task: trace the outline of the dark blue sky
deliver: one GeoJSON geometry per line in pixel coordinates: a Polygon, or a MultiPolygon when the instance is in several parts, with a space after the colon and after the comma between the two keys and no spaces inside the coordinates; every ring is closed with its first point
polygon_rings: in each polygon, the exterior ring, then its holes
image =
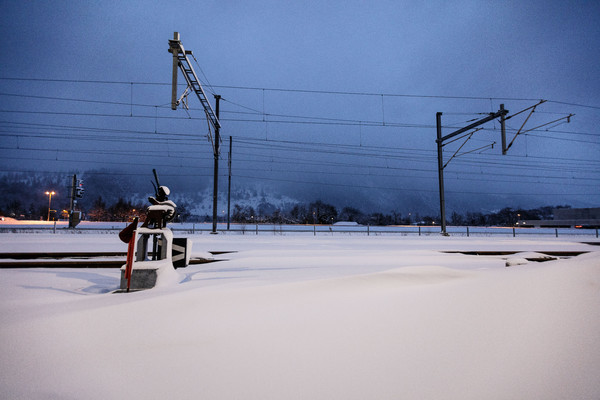
{"type": "MultiPolygon", "coordinates": [[[[535,206],[545,204],[600,205],[600,132],[600,77],[597,64],[600,56],[599,2],[512,1],[410,2],[314,1],[288,2],[229,1],[196,1],[156,4],[150,1],[22,2],[2,2],[0,17],[2,38],[0,85],[0,146],[4,155],[0,167],[4,171],[40,170],[78,172],[95,167],[133,174],[147,173],[154,165],[166,176],[180,176],[179,186],[209,185],[212,170],[210,145],[205,140],[206,124],[197,99],[190,97],[190,111],[169,109],[171,57],[167,50],[174,31],[180,32],[184,47],[193,51],[198,63],[192,62],[210,94],[221,94],[222,136],[234,138],[234,182],[239,185],[260,185],[277,192],[334,200],[339,203],[365,202],[365,197],[388,208],[392,204],[437,203],[437,178],[435,144],[435,112],[442,111],[445,134],[505,105],[511,114],[547,98],[523,128],[528,129],[573,113],[570,123],[552,124],[518,137],[507,156],[500,156],[498,123],[489,123],[484,131],[477,132],[461,151],[485,148],[453,160],[446,169],[449,208],[461,210],[477,200],[482,207],[493,198],[497,206],[535,206]]],[[[524,122],[525,114],[509,121],[509,141],[524,122]]],[[[449,158],[462,142],[446,147],[444,157],[449,158]]],[[[222,171],[226,171],[227,152],[223,153],[222,171]]]]}

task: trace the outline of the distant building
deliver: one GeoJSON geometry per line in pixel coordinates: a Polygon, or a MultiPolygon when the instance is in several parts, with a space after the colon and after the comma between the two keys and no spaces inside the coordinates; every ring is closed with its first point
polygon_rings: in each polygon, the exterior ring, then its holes
{"type": "Polygon", "coordinates": [[[538,228],[542,227],[555,228],[600,228],[600,208],[558,208],[553,210],[553,220],[521,220],[516,223],[516,226],[521,227],[534,227],[538,228]]]}
{"type": "Polygon", "coordinates": [[[559,208],[553,210],[554,220],[600,220],[600,208],[559,208]]]}

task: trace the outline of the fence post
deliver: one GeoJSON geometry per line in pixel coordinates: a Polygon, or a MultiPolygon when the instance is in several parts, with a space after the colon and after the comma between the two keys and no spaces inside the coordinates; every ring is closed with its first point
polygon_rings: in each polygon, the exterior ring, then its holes
{"type": "Polygon", "coordinates": [[[195,224],[194,222],[192,230],[192,234],[195,234],[195,224]]]}
{"type": "Polygon", "coordinates": [[[421,226],[418,226],[418,235],[421,236],[421,226]]]}
{"type": "Polygon", "coordinates": [[[600,237],[599,236],[599,231],[597,227],[595,231],[596,233],[596,238],[600,237]]]}
{"type": "Polygon", "coordinates": [[[258,235],[258,222],[256,225],[256,235],[258,235]]]}
{"type": "Polygon", "coordinates": [[[367,225],[367,233],[369,237],[370,235],[370,225],[367,225]]]}
{"type": "Polygon", "coordinates": [[[469,231],[469,227],[468,226],[466,227],[467,231],[467,237],[471,236],[470,235],[469,231]]]}
{"type": "Polygon", "coordinates": [[[316,235],[316,225],[313,225],[313,233],[315,237],[316,235]]]}
{"type": "Polygon", "coordinates": [[[512,228],[513,232],[513,237],[516,237],[516,231],[515,227],[512,228]]]}
{"type": "Polygon", "coordinates": [[[54,220],[53,231],[54,235],[56,232],[56,220],[54,220]]]}
{"type": "Polygon", "coordinates": [[[558,239],[558,228],[555,228],[555,235],[558,239]]]}

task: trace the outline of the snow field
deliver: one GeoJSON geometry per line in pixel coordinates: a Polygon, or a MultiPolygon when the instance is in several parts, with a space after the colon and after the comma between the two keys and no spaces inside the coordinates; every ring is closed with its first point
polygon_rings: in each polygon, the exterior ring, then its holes
{"type": "MultiPolygon", "coordinates": [[[[2,364],[0,378],[0,397],[31,399],[162,399],[166,398],[189,399],[505,399],[509,398],[594,399],[600,396],[597,372],[600,366],[600,259],[597,247],[573,242],[543,239],[523,240],[373,237],[245,237],[209,235],[194,238],[194,251],[237,251],[215,257],[229,260],[177,270],[181,282],[129,295],[108,293],[118,287],[119,270],[0,269],[2,364]],[[473,250],[524,251],[562,250],[590,252],[574,258],[505,267],[508,256],[471,256],[442,253],[438,250],[473,250]]],[[[68,248],[118,250],[123,247],[115,235],[70,236],[71,244],[58,241],[55,235],[3,235],[4,248],[57,249],[68,248]]]]}

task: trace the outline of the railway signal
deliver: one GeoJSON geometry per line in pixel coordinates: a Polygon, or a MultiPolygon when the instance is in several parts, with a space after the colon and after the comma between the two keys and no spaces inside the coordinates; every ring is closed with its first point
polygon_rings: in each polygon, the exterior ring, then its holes
{"type": "Polygon", "coordinates": [[[77,182],[75,189],[75,197],[78,198],[83,198],[83,193],[84,195],[85,190],[83,186],[83,181],[82,179],[78,179],[77,182]]]}
{"type": "Polygon", "coordinates": [[[83,180],[81,179],[77,179],[77,175],[74,174],[72,178],[71,189],[71,194],[69,214],[69,228],[75,228],[79,223],[81,219],[81,211],[75,211],[75,207],[77,203],[77,199],[82,198],[84,193],[83,180]]]}

